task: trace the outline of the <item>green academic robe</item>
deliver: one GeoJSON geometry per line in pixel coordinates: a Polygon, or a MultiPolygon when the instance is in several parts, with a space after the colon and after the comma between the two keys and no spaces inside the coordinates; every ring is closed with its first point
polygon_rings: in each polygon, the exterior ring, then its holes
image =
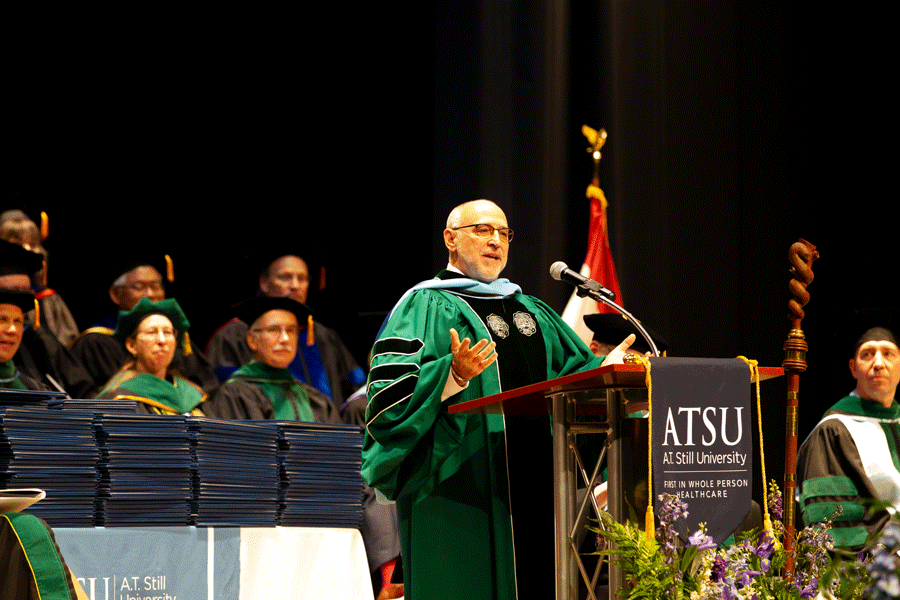
{"type": "Polygon", "coordinates": [[[881,531],[890,517],[886,510],[873,510],[865,504],[868,499],[876,499],[890,504],[900,510],[900,455],[897,448],[900,443],[900,405],[895,401],[888,409],[873,401],[848,395],[828,410],[798,452],[797,466],[800,500],[799,506],[804,526],[831,518],[840,504],[843,513],[835,519],[833,528],[829,532],[837,545],[853,553],[864,547],[869,535],[881,531]]]}
{"type": "MultiPolygon", "coordinates": [[[[447,406],[503,391],[500,362],[517,360],[515,352],[505,351],[492,366],[470,381],[466,389],[442,402],[441,398],[451,362],[449,328],[474,341],[506,334],[503,326],[529,328],[536,320],[545,349],[547,379],[598,366],[600,361],[547,304],[518,292],[513,297],[535,321],[517,311],[511,320],[491,318],[493,334],[463,297],[441,289],[420,289],[406,296],[395,309],[375,345],[369,379],[366,434],[363,452],[363,477],[397,503],[403,543],[402,554],[407,597],[419,599],[505,599],[529,597],[528,569],[518,571],[512,536],[529,536],[529,527],[552,526],[552,515],[531,515],[530,521],[512,523],[510,504],[529,502],[527,498],[510,498],[504,417],[500,415],[450,415],[447,406]]],[[[553,564],[547,564],[541,576],[552,578],[553,564]]]]}
{"type": "Polygon", "coordinates": [[[61,556],[52,533],[43,521],[29,513],[0,513],[0,598],[22,600],[73,600],[77,598],[76,588],[78,587],[61,556]]]}
{"type": "Polygon", "coordinates": [[[101,391],[99,398],[124,398],[137,401],[137,412],[149,414],[189,414],[197,416],[205,416],[204,411],[200,406],[207,396],[180,377],[171,375],[172,382],[147,373],[140,373],[130,378],[115,378],[101,391]]]}
{"type": "Polygon", "coordinates": [[[0,388],[23,390],[48,390],[49,388],[21,372],[13,359],[0,364],[0,388]]]}
{"type": "Polygon", "coordinates": [[[338,410],[330,399],[318,390],[296,379],[288,369],[281,369],[256,361],[251,361],[237,370],[232,375],[216,392],[207,407],[207,414],[216,418],[240,420],[266,419],[338,423],[342,422],[338,410]]]}

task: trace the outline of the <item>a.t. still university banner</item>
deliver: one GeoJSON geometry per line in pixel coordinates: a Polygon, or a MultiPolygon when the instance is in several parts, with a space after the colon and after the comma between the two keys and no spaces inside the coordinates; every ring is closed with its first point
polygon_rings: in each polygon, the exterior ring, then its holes
{"type": "Polygon", "coordinates": [[[752,494],[752,420],[750,407],[751,373],[747,363],[739,359],[651,358],[652,436],[654,505],[658,516],[661,494],[678,495],[688,506],[688,518],[679,532],[684,541],[702,523],[706,524],[708,534],[718,543],[724,541],[740,524],[750,509],[752,494]]]}
{"type": "Polygon", "coordinates": [[[321,600],[373,600],[373,591],[360,530],[345,528],[270,527],[185,527],[134,527],[56,528],[54,532],[60,552],[90,600],[321,600]]]}

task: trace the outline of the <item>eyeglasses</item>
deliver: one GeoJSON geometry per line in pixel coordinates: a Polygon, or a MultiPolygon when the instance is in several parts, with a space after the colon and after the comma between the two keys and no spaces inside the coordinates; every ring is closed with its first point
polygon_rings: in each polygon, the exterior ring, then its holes
{"type": "Polygon", "coordinates": [[[148,338],[158,338],[161,333],[164,338],[174,338],[177,336],[177,332],[174,328],[164,327],[160,328],[150,327],[152,328],[137,331],[136,335],[148,338]]]}
{"type": "Polygon", "coordinates": [[[491,238],[496,230],[501,240],[508,243],[512,240],[514,234],[513,230],[506,228],[496,228],[488,224],[480,223],[478,224],[474,224],[452,228],[453,230],[457,230],[465,228],[474,228],[473,231],[474,235],[483,238],[491,238]]]}
{"type": "Polygon", "coordinates": [[[254,328],[250,331],[273,338],[280,338],[283,334],[290,338],[295,338],[299,337],[299,326],[285,326],[273,325],[271,326],[254,328]]]}
{"type": "Polygon", "coordinates": [[[163,291],[164,287],[162,281],[137,281],[139,282],[128,283],[123,286],[131,290],[136,293],[157,293],[163,291]]]}

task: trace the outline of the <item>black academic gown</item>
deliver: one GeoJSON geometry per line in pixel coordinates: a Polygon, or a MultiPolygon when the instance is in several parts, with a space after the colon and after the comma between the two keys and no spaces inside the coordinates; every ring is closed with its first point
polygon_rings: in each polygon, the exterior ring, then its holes
{"type": "MultiPolygon", "coordinates": [[[[340,408],[349,397],[365,383],[365,374],[336,331],[314,321],[314,339],[321,358],[321,366],[324,370],[332,401],[340,408]]],[[[223,325],[210,338],[204,351],[219,379],[225,382],[238,368],[252,361],[252,354],[246,342],[248,327],[246,323],[236,319],[223,325]]],[[[310,383],[309,367],[305,362],[302,347],[290,368],[295,376],[305,383],[310,383]]],[[[306,344],[305,333],[301,333],[300,344],[306,344]]],[[[316,387],[325,393],[325,389],[316,387]]]]}
{"type": "Polygon", "coordinates": [[[42,327],[37,329],[27,328],[23,333],[22,342],[14,358],[14,362],[23,374],[40,383],[41,386],[33,389],[58,390],[45,375],[49,375],[73,398],[94,398],[99,388],[94,383],[90,373],[82,364],[52,333],[42,327]]]}

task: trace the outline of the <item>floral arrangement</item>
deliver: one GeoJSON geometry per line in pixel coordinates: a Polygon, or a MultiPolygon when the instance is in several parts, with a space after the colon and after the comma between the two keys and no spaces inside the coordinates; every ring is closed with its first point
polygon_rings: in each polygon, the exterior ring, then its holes
{"type": "Polygon", "coordinates": [[[600,514],[601,527],[590,529],[615,544],[615,548],[597,551],[622,569],[628,588],[618,591],[618,596],[629,599],[709,600],[716,599],[807,599],[900,598],[900,528],[892,521],[870,553],[863,553],[854,560],[844,560],[832,554],[831,521],[806,527],[796,534],[794,569],[789,578],[783,570],[787,556],[783,546],[784,527],[781,522],[783,499],[776,483],[772,481],[769,486],[768,507],[772,517],[771,526],[750,533],[730,547],[718,547],[702,526],[682,545],[677,538],[676,523],[687,516],[687,505],[675,496],[663,494],[656,537],[650,537],[635,523],[618,524],[606,511],[600,514]]]}

